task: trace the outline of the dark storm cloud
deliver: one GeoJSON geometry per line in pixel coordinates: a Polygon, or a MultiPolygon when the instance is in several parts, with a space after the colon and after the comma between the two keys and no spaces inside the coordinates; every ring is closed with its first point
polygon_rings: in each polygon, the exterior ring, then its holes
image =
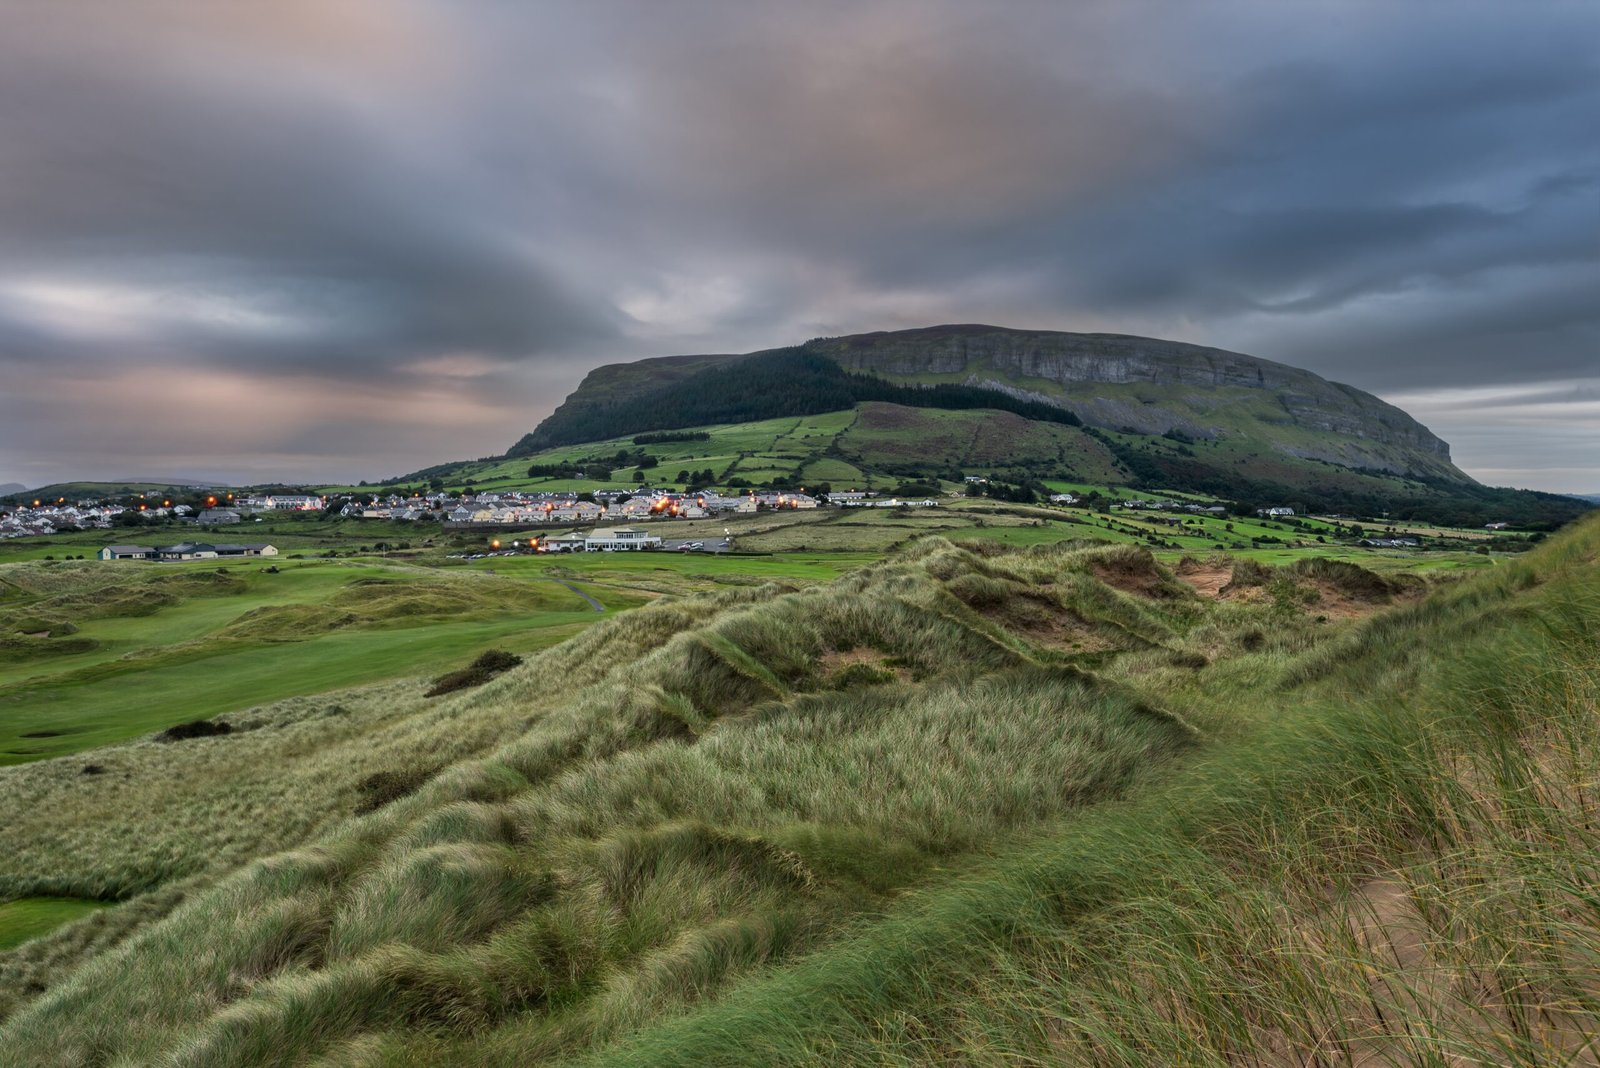
{"type": "MultiPolygon", "coordinates": [[[[1503,442],[1525,423],[1530,388],[1561,396],[1596,376],[1600,190],[1599,8],[1581,5],[875,3],[871,4],[287,2],[257,5],[144,2],[89,7],[0,2],[0,479],[105,472],[107,452],[168,469],[199,453],[214,471],[361,477],[505,447],[599,362],[676,351],[737,351],[815,335],[960,320],[1157,334],[1250,351],[1381,392],[1421,398],[1448,438],[1503,442]],[[187,406],[155,432],[150,408],[187,406]]],[[[1584,405],[1551,404],[1555,425],[1587,417],[1584,405]]],[[[1594,466],[1569,449],[1567,480],[1594,466]]],[[[1501,481],[1539,481],[1532,462],[1501,481]]]]}
{"type": "MultiPolygon", "coordinates": [[[[220,40],[216,55],[172,30],[195,9],[156,7],[154,19],[130,4],[120,25],[89,25],[58,8],[30,7],[19,20],[38,32],[7,35],[0,51],[0,136],[8,180],[0,188],[0,278],[0,344],[12,356],[109,361],[150,358],[152,353],[269,373],[369,374],[420,356],[463,350],[516,359],[611,335],[616,316],[566,285],[527,238],[496,217],[499,205],[424,122],[408,136],[404,124],[417,116],[406,77],[395,79],[393,106],[374,109],[338,71],[298,71],[294,21],[305,19],[307,34],[324,30],[315,15],[285,7],[285,40],[260,42],[260,54],[230,70],[229,53],[251,53],[249,38],[220,40]]],[[[395,74],[357,60],[355,74],[390,80],[395,74]]],[[[221,23],[212,32],[246,35],[253,27],[221,23]]]]}

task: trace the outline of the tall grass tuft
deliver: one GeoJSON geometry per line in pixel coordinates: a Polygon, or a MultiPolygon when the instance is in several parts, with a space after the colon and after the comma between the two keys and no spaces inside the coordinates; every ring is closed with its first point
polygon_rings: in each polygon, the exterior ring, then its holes
{"type": "MultiPolygon", "coordinates": [[[[1291,599],[1202,600],[1137,548],[964,549],[932,537],[824,588],[747,587],[647,606],[604,622],[478,687],[428,702],[412,684],[237,715],[228,738],[110,748],[95,757],[112,770],[86,779],[54,761],[17,770],[2,785],[34,815],[0,887],[128,900],[56,935],[60,966],[43,965],[4,1026],[0,1065],[507,1064],[1307,1064],[1588,1063],[1600,1015],[1599,851],[1600,524],[1587,524],[1520,562],[1349,625],[1324,625],[1291,599]],[[191,825],[160,836],[155,769],[198,776],[170,799],[191,825]],[[872,687],[833,688],[829,662],[888,664],[872,687]],[[362,813],[362,780],[424,768],[382,804],[362,813]],[[74,816],[55,830],[42,813],[51,805],[74,816]]],[[[1300,577],[1381,599],[1363,575],[1317,571],[1300,577]]]]}

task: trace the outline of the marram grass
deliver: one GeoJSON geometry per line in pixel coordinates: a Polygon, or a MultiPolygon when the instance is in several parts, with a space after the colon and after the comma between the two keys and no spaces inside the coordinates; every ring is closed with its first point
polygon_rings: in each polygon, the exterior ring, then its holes
{"type": "Polygon", "coordinates": [[[604,622],[477,690],[425,703],[418,683],[352,692],[336,716],[305,702],[251,712],[255,729],[167,748],[144,742],[95,752],[128,765],[122,797],[52,835],[48,811],[70,820],[85,798],[52,761],[6,771],[0,788],[40,811],[23,831],[0,830],[0,847],[30,849],[0,885],[127,900],[0,957],[0,985],[16,1008],[0,1024],[0,1064],[1040,1064],[1592,1064],[1596,1023],[1600,648],[1600,524],[1588,523],[1522,560],[1354,624],[1320,624],[1297,582],[1342,582],[1379,601],[1403,593],[1350,573],[1266,576],[1278,593],[1211,603],[1189,592],[1140,550],[1066,545],[970,551],[932,538],[824,588],[751,587],[649,606],[604,622]],[[420,764],[441,769],[406,795],[358,815],[362,774],[420,764]],[[860,663],[882,684],[838,689],[831,682],[860,663]],[[188,821],[160,851],[162,811],[188,821]]]}

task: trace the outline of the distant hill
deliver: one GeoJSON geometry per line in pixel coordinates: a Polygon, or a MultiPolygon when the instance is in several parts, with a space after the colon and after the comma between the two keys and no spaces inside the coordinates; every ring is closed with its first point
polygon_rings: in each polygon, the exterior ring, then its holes
{"type": "Polygon", "coordinates": [[[27,487],[18,483],[6,483],[0,485],[0,496],[4,496],[26,492],[27,487]]]}
{"type": "Polygon", "coordinates": [[[50,500],[60,497],[72,501],[88,498],[111,497],[122,497],[138,493],[177,493],[198,488],[217,488],[220,484],[178,479],[132,479],[132,480],[86,481],[55,483],[31,489],[0,490],[0,498],[21,496],[25,495],[50,500]]]}
{"type": "Polygon", "coordinates": [[[228,485],[227,480],[184,478],[124,478],[109,480],[108,484],[123,485],[157,485],[165,487],[213,488],[228,485]]]}
{"type": "MultiPolygon", "coordinates": [[[[1401,410],[1355,388],[1327,381],[1310,372],[1238,353],[1177,342],[1121,335],[1016,330],[980,325],[956,325],[811,340],[796,348],[732,356],[677,356],[598,368],[540,426],[513,446],[510,456],[527,455],[544,448],[642,431],[836,410],[861,400],[906,401],[900,396],[866,396],[865,379],[905,387],[965,389],[1001,398],[988,406],[1008,411],[1021,402],[1059,409],[1090,427],[1153,436],[1168,434],[1204,441],[1244,441],[1282,455],[1389,473],[1460,482],[1472,481],[1450,462],[1449,446],[1401,410]],[[854,394],[808,388],[826,365],[856,385],[854,394]],[[803,384],[789,371],[804,368],[803,384]]],[[[917,407],[956,407],[928,398],[917,407]]]]}
{"type": "MultiPolygon", "coordinates": [[[[598,463],[625,451],[632,436],[676,429],[733,427],[840,412],[845,418],[783,447],[723,449],[740,435],[718,436],[697,458],[720,478],[825,480],[827,471],[959,481],[964,474],[998,472],[1017,481],[1048,478],[1201,492],[1242,502],[1281,503],[1314,510],[1474,524],[1498,520],[1530,525],[1557,526],[1585,510],[1574,497],[1482,486],[1451,463],[1449,446],[1406,412],[1362,391],[1286,365],[1229,351],[1151,338],[954,325],[830,338],[750,354],[670,356],[596,368],[549,417],[512,447],[506,458],[569,464],[598,463]]],[[[426,474],[448,479],[461,465],[445,465],[426,474]]]]}

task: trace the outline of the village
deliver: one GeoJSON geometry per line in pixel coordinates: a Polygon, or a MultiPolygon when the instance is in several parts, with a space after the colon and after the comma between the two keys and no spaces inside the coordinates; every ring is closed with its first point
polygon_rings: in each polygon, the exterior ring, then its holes
{"type": "MultiPolygon", "coordinates": [[[[669,551],[718,554],[734,551],[734,531],[701,526],[679,539],[647,528],[672,520],[753,519],[755,515],[828,509],[967,510],[963,498],[991,496],[990,478],[967,476],[963,493],[943,496],[883,495],[855,488],[813,493],[757,488],[725,494],[713,488],[515,490],[393,493],[230,492],[224,489],[179,490],[67,501],[38,499],[0,510],[0,540],[104,530],[189,529],[168,544],[135,537],[94,550],[96,559],[163,562],[272,556],[280,550],[268,542],[216,537],[226,529],[265,522],[262,532],[277,539],[301,528],[298,520],[345,524],[350,532],[367,527],[430,526],[441,534],[479,534],[482,547],[449,554],[454,557],[540,553],[669,551]]],[[[1365,520],[1380,529],[1363,528],[1354,516],[1299,516],[1290,504],[1251,508],[1194,497],[1139,497],[1087,487],[1075,491],[1041,494],[1038,502],[1083,518],[1127,515],[1118,530],[1136,533],[1145,528],[1172,529],[1172,534],[1145,533],[1159,540],[1188,533],[1188,528],[1215,525],[1209,536],[1232,539],[1232,521],[1247,515],[1269,528],[1250,535],[1251,545],[1322,533],[1363,549],[1419,549],[1432,544],[1414,530],[1396,529],[1386,520],[1365,520]],[[1270,528],[1286,524],[1275,539],[1270,528]]],[[[1507,530],[1507,524],[1493,521],[1483,528],[1490,537],[1507,530]]]]}
{"type": "Polygon", "coordinates": [[[169,496],[159,497],[136,494],[133,499],[121,501],[90,497],[71,502],[62,497],[54,501],[34,500],[9,509],[0,504],[0,539],[40,536],[75,530],[108,529],[120,525],[138,525],[172,520],[206,526],[239,522],[244,515],[260,511],[320,511],[326,506],[323,497],[305,494],[252,495],[240,497],[228,492],[206,494],[196,504],[182,503],[169,496]]]}

